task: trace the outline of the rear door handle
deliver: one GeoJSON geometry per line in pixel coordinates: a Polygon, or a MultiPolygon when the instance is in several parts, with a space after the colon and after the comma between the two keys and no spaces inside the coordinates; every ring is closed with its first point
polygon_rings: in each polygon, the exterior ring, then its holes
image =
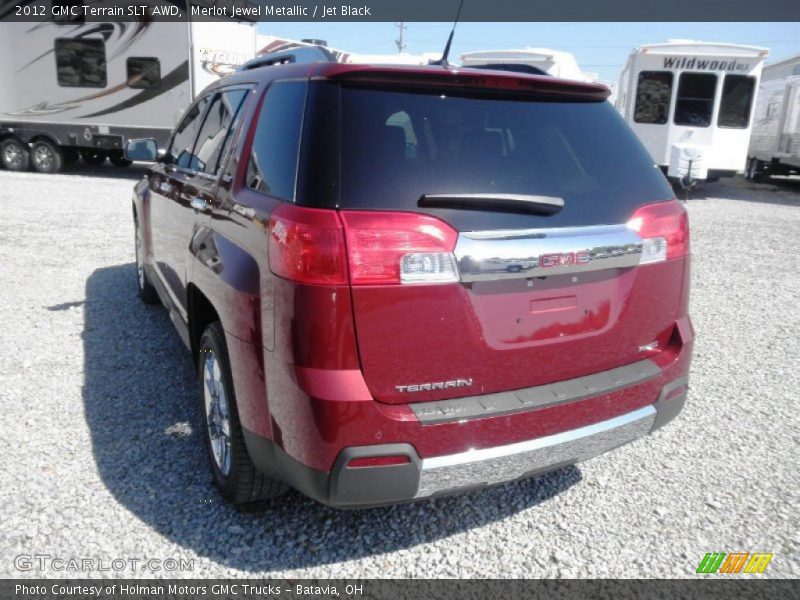
{"type": "Polygon", "coordinates": [[[208,203],[205,199],[198,197],[193,197],[190,201],[190,206],[195,210],[200,212],[204,212],[208,211],[210,207],[208,203]]]}

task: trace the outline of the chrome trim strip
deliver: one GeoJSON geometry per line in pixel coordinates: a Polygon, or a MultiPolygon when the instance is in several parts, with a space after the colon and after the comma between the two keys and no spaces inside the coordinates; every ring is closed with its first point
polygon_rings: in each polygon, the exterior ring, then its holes
{"type": "Polygon", "coordinates": [[[591,425],[553,435],[508,445],[478,450],[472,450],[455,454],[423,459],[422,464],[423,469],[433,469],[502,457],[528,452],[573,441],[577,439],[592,436],[650,416],[654,416],[656,412],[652,404],[642,408],[608,420],[599,422],[591,425]]]}
{"type": "Polygon", "coordinates": [[[567,380],[521,389],[441,400],[414,402],[408,405],[423,425],[434,425],[439,423],[487,418],[534,410],[610,393],[620,389],[643,383],[661,374],[661,368],[650,359],[646,359],[608,370],[567,380]]]}
{"type": "Polygon", "coordinates": [[[585,227],[575,227],[538,229],[460,232],[454,253],[457,260],[462,282],[536,277],[593,271],[612,268],[629,268],[639,264],[643,241],[636,233],[623,224],[585,227]]]}
{"type": "Polygon", "coordinates": [[[423,459],[421,469],[419,488],[415,497],[420,498],[483,484],[488,485],[510,481],[565,464],[573,464],[600,454],[644,436],[649,432],[656,417],[656,410],[652,404],[608,420],[568,431],[518,443],[423,459]]]}

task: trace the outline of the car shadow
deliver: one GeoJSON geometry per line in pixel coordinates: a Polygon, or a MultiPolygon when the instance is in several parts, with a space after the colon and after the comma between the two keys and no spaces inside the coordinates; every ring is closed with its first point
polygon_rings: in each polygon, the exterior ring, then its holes
{"type": "Polygon", "coordinates": [[[143,305],[135,296],[135,271],[133,263],[95,270],[86,282],[83,403],[90,432],[94,459],[103,483],[120,504],[167,539],[219,564],[249,572],[285,570],[328,564],[399,550],[440,539],[510,517],[560,494],[581,480],[581,471],[575,467],[566,467],[536,478],[446,498],[384,508],[344,511],[328,508],[293,491],[268,503],[263,512],[243,513],[226,504],[214,489],[200,432],[194,369],[189,355],[162,308],[143,305]]]}
{"type": "Polygon", "coordinates": [[[727,199],[756,203],[776,204],[794,206],[800,206],[800,177],[784,177],[774,176],[763,182],[754,182],[746,180],[738,175],[732,178],[724,179],[716,182],[703,184],[691,192],[690,199],[699,200],[716,198],[727,199]]]}

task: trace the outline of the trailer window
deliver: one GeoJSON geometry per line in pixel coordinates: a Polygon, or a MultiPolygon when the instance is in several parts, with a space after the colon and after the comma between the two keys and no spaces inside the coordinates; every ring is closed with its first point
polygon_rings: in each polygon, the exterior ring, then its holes
{"type": "Polygon", "coordinates": [[[750,115],[755,88],[755,78],[747,76],[729,74],[725,76],[718,120],[718,127],[746,129],[749,125],[750,115]]]}
{"type": "Polygon", "coordinates": [[[638,123],[651,124],[663,124],[667,123],[673,83],[673,73],[668,71],[643,71],[639,73],[634,111],[634,121],[638,123]]]}
{"type": "Polygon", "coordinates": [[[717,76],[712,74],[696,73],[685,73],[680,74],[674,119],[674,124],[702,127],[708,127],[711,123],[714,105],[717,76]]]}
{"type": "Polygon", "coordinates": [[[131,57],[127,59],[127,83],[129,87],[137,89],[152,89],[159,88],[161,83],[160,61],[156,58],[131,57]]]}
{"type": "Polygon", "coordinates": [[[244,99],[248,94],[248,89],[235,89],[221,92],[215,96],[206,114],[205,120],[200,130],[194,148],[192,169],[215,175],[219,169],[219,162],[228,146],[232,131],[238,123],[238,117],[244,99]]]}
{"type": "Polygon", "coordinates": [[[61,38],[55,40],[55,53],[57,68],[57,80],[59,85],[65,87],[91,87],[102,88],[107,85],[105,46],[103,39],[73,39],[61,38]]]}
{"type": "Polygon", "coordinates": [[[260,113],[249,159],[246,180],[248,186],[265,194],[286,200],[292,200],[294,196],[300,140],[308,84],[304,82],[286,82],[273,84],[268,91],[260,113]]]}

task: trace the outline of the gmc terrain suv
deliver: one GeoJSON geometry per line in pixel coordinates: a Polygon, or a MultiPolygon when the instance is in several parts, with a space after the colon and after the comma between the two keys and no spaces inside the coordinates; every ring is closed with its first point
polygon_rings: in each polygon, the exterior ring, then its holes
{"type": "Polygon", "coordinates": [[[144,302],[162,302],[197,364],[206,443],[215,480],[225,498],[237,504],[261,501],[292,487],[321,502],[338,507],[377,505],[427,498],[524,478],[592,457],[648,434],[673,418],[684,406],[694,333],[687,312],[690,254],[687,216],[658,168],[607,100],[607,87],[541,76],[473,69],[297,63],[244,70],[217,82],[190,106],[163,153],[158,154],[154,140],[131,140],[127,156],[156,162],[135,188],[133,203],[139,295],[144,302]]]}

